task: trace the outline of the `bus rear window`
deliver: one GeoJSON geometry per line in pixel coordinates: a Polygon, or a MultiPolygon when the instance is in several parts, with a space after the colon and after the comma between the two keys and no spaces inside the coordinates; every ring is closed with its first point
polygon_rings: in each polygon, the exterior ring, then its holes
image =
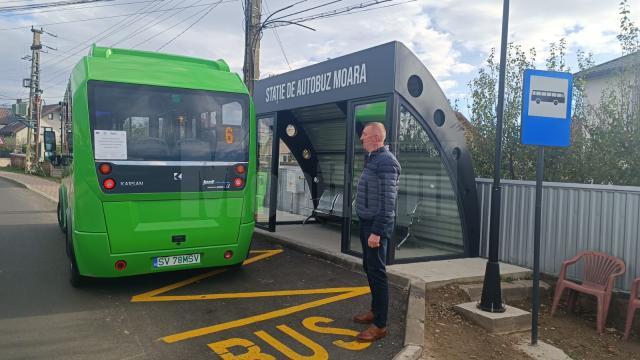
{"type": "Polygon", "coordinates": [[[248,161],[249,133],[248,117],[249,113],[249,100],[248,95],[162,87],[89,81],[89,102],[91,133],[95,160],[168,161],[213,161],[236,162],[248,161]]]}

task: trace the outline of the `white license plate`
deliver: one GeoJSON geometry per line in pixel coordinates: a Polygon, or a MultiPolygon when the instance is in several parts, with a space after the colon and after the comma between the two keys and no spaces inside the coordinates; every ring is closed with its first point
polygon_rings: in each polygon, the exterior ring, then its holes
{"type": "Polygon", "coordinates": [[[175,266],[185,265],[192,264],[199,264],[200,262],[201,254],[187,254],[185,255],[172,256],[160,257],[155,257],[153,260],[153,265],[155,268],[175,266]]]}

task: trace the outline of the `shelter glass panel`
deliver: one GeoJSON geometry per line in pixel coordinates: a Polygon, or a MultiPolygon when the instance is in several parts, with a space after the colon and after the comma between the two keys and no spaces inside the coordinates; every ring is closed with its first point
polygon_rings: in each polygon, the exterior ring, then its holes
{"type": "MultiPolygon", "coordinates": [[[[386,120],[387,119],[388,101],[379,101],[370,103],[356,105],[354,108],[354,123],[355,129],[353,143],[354,147],[352,192],[354,199],[357,193],[357,189],[358,179],[363,170],[365,157],[367,154],[362,145],[360,138],[363,129],[367,122],[379,122],[386,125],[385,126],[389,135],[389,127],[386,120]]],[[[356,204],[352,202],[352,220],[350,229],[351,233],[349,241],[349,250],[359,253],[362,253],[362,246],[360,242],[359,231],[359,221],[356,212],[356,204]]],[[[388,143],[389,139],[388,140],[384,143],[388,143]]]]}
{"type": "Polygon", "coordinates": [[[277,222],[302,222],[310,213],[312,206],[311,195],[309,187],[305,180],[305,176],[296,159],[296,155],[302,160],[302,154],[294,154],[281,139],[279,145],[278,174],[279,179],[277,192],[278,196],[277,207],[277,222]]]}
{"type": "MultiPolygon", "coordinates": [[[[301,216],[305,224],[299,229],[301,236],[297,237],[302,241],[310,241],[317,245],[329,248],[339,249],[343,222],[344,176],[346,127],[345,129],[346,115],[339,102],[291,110],[292,126],[287,126],[282,136],[291,138],[291,165],[285,166],[281,161],[280,170],[281,183],[278,192],[278,224],[284,219],[281,215],[286,212],[288,217],[301,216]],[[317,188],[316,194],[312,194],[309,184],[311,178],[317,188]],[[302,168],[297,164],[303,164],[302,168]]],[[[290,150],[280,148],[281,154],[290,150]]],[[[279,227],[278,231],[284,231],[284,227],[279,227]]]]}
{"type": "Polygon", "coordinates": [[[395,259],[437,256],[456,256],[464,253],[462,230],[455,192],[438,150],[421,124],[405,107],[401,107],[398,140],[398,159],[402,168],[400,179],[396,218],[396,230],[394,235],[395,251],[395,259]]]}
{"type": "Polygon", "coordinates": [[[272,178],[271,174],[274,128],[274,117],[267,117],[265,118],[259,118],[257,122],[258,134],[258,141],[257,145],[258,151],[258,172],[256,198],[256,219],[259,225],[268,226],[270,215],[270,196],[269,191],[272,178]]]}

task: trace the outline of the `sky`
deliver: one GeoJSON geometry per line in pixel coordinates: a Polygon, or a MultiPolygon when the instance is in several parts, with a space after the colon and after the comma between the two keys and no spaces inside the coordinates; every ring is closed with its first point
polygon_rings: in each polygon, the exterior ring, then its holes
{"type": "MultiPolygon", "coordinates": [[[[88,46],[95,41],[98,45],[153,50],[169,42],[161,51],[189,56],[226,60],[234,72],[242,73],[244,38],[242,1],[235,0],[116,0],[104,3],[71,7],[0,14],[0,104],[12,103],[17,98],[28,98],[28,89],[21,87],[22,78],[29,78],[30,63],[20,58],[30,54],[32,35],[29,26],[43,27],[49,34],[42,34],[42,43],[57,50],[46,49],[41,61],[41,86],[46,104],[53,104],[61,100],[70,70],[77,61],[88,52],[88,46]],[[112,17],[119,15],[140,12],[145,10],[174,10],[127,17],[112,17]],[[52,25],[47,24],[108,16],[114,18],[52,25]],[[214,4],[219,1],[217,7],[206,6],[178,9],[185,6],[214,4]],[[201,16],[201,20],[190,27],[201,16]]],[[[422,60],[451,101],[458,100],[463,108],[468,102],[468,84],[484,64],[491,49],[500,47],[503,0],[394,0],[377,6],[395,5],[388,7],[306,22],[314,31],[297,26],[288,26],[265,30],[261,41],[260,70],[262,78],[302,67],[394,40],[404,43],[422,60]]],[[[537,54],[537,67],[543,68],[550,44],[565,36],[568,46],[567,59],[571,69],[577,71],[576,51],[580,49],[593,53],[596,64],[622,56],[617,37],[619,29],[619,0],[552,0],[510,1],[509,31],[508,40],[528,49],[535,47],[537,54]]],[[[296,2],[292,0],[262,0],[263,19],[271,13],[296,2]]],[[[331,5],[300,14],[300,16],[362,3],[364,0],[340,0],[331,5]]],[[[306,0],[280,13],[286,14],[327,3],[329,0],[306,0]]],[[[632,21],[640,26],[640,0],[628,0],[632,21]]],[[[55,0],[0,0],[0,7],[47,2],[55,0]]]]}

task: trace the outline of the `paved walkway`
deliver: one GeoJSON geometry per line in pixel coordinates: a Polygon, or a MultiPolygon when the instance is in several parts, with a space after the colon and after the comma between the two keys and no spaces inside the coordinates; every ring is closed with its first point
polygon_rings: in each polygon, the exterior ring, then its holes
{"type": "Polygon", "coordinates": [[[59,183],[36,176],[24,174],[5,171],[0,169],[0,177],[17,183],[39,194],[52,201],[57,203],[58,199],[58,193],[59,183]]]}

